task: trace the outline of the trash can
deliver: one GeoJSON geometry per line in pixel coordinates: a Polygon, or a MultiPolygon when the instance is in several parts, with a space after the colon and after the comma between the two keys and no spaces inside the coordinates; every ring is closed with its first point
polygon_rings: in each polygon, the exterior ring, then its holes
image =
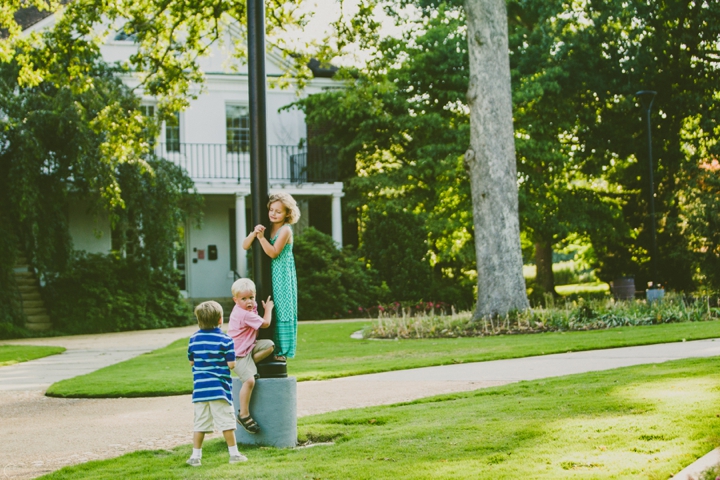
{"type": "Polygon", "coordinates": [[[635,288],[634,277],[623,277],[616,279],[610,283],[612,293],[617,300],[629,300],[634,299],[635,293],[635,288]]]}
{"type": "Polygon", "coordinates": [[[646,298],[648,303],[651,304],[656,301],[661,302],[664,296],[664,289],[660,288],[651,288],[646,290],[646,298]]]}

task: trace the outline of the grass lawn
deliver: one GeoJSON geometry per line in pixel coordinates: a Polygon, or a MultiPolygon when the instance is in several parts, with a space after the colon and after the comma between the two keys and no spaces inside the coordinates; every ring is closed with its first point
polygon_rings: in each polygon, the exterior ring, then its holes
{"type": "Polygon", "coordinates": [[[52,479],[113,479],[122,478],[167,479],[205,478],[212,479],[250,478],[257,479],[374,479],[402,478],[425,479],[449,478],[466,479],[605,479],[628,478],[666,479],[720,444],[720,358],[684,360],[534,381],[458,394],[440,396],[391,406],[349,410],[298,419],[299,439],[335,443],[307,448],[285,449],[240,447],[249,458],[248,463],[229,465],[227,450],[221,439],[205,443],[202,467],[186,467],[185,462],[191,452],[190,444],[170,451],[146,451],[66,468],[41,478],[52,479]]]}
{"type": "Polygon", "coordinates": [[[11,345],[0,345],[0,367],[11,365],[44,357],[61,353],[67,350],[63,347],[41,346],[11,345]]]}
{"type": "Polygon", "coordinates": [[[557,285],[555,288],[558,294],[562,295],[579,294],[586,293],[609,292],[610,290],[609,284],[602,282],[595,282],[593,283],[574,284],[562,285],[557,285]]]}
{"type": "MultiPolygon", "coordinates": [[[[299,329],[297,358],[289,360],[288,371],[300,381],[324,379],[370,373],[465,362],[484,361],[564,352],[660,343],[720,337],[720,321],[706,321],[588,331],[542,333],[529,335],[511,335],[490,337],[406,340],[357,340],[349,338],[352,333],[363,328],[368,322],[300,324],[299,329]]],[[[186,358],[187,338],[163,348],[89,374],[55,383],[47,391],[47,395],[65,397],[129,397],[174,395],[190,393],[192,388],[191,370],[186,358]]]]}

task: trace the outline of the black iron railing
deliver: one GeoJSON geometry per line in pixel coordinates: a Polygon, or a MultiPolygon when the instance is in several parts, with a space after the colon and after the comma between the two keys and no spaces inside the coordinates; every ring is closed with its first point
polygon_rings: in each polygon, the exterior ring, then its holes
{"type": "MultiPolygon", "coordinates": [[[[193,180],[235,180],[239,182],[250,180],[250,159],[249,152],[233,151],[238,149],[224,144],[176,143],[156,143],[154,150],[155,154],[184,168],[193,180]]],[[[304,147],[281,145],[270,145],[267,150],[268,171],[269,181],[279,181],[291,183],[322,183],[338,181],[337,162],[337,151],[334,147],[318,146],[304,147]]]]}

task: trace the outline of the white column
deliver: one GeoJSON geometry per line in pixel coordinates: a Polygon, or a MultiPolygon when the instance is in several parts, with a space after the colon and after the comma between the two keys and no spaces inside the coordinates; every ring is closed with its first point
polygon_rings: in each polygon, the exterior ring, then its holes
{"type": "Polygon", "coordinates": [[[342,194],[333,194],[332,199],[332,235],[333,239],[339,247],[337,248],[342,248],[343,243],[342,240],[342,224],[341,201],[342,194]]]}
{"type": "Polygon", "coordinates": [[[245,193],[236,193],[235,206],[236,251],[237,265],[236,263],[237,271],[241,277],[247,277],[247,259],[246,252],[242,247],[242,243],[247,233],[246,231],[246,218],[245,193]]]}

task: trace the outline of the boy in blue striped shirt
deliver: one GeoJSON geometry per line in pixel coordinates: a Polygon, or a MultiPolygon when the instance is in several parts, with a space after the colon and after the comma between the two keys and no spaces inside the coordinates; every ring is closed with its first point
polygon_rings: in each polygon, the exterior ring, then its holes
{"type": "Polygon", "coordinates": [[[188,349],[188,358],[192,366],[193,378],[193,387],[192,400],[194,407],[193,453],[186,463],[192,466],[201,466],[202,446],[205,434],[213,431],[213,426],[222,433],[227,443],[230,456],[229,463],[247,462],[247,458],[238,451],[234,433],[236,426],[233,409],[230,371],[235,365],[235,356],[233,340],[219,329],[223,322],[223,310],[220,304],[214,301],[200,303],[194,310],[200,330],[190,337],[188,349]]]}

